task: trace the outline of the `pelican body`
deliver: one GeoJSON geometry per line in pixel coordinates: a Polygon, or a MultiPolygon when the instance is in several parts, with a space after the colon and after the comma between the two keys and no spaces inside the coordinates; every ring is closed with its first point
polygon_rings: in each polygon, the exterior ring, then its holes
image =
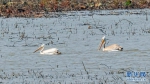
{"type": "Polygon", "coordinates": [[[103,45],[103,51],[123,51],[123,48],[117,44],[113,44],[109,46],[105,47],[106,41],[106,40],[105,36],[103,36],[100,44],[98,50],[100,50],[103,45]]]}
{"type": "Polygon", "coordinates": [[[61,52],[56,48],[51,48],[47,50],[44,50],[44,45],[46,44],[42,44],[40,47],[33,52],[34,53],[40,50],[40,54],[52,55],[61,54],[61,52]]]}

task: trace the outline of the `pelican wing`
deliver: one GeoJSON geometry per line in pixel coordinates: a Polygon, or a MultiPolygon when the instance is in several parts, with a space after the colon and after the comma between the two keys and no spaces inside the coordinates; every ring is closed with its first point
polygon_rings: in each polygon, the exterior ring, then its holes
{"type": "Polygon", "coordinates": [[[114,45],[111,45],[103,49],[105,50],[102,51],[122,51],[124,49],[122,47],[116,44],[112,44],[114,45]]]}
{"type": "Polygon", "coordinates": [[[47,50],[42,51],[43,54],[60,54],[59,50],[56,48],[52,48],[47,50]]]}

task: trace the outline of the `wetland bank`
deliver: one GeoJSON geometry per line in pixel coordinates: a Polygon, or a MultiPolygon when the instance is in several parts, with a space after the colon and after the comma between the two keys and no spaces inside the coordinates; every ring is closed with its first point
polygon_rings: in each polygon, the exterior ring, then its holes
{"type": "Polygon", "coordinates": [[[41,18],[17,18],[13,17],[9,18],[0,17],[0,59],[0,83],[5,84],[67,84],[105,84],[146,84],[150,83],[149,70],[150,72],[150,62],[149,64],[150,56],[150,47],[149,43],[150,33],[150,26],[149,22],[150,18],[150,9],[138,9],[136,10],[109,10],[87,11],[79,11],[57,12],[51,12],[48,18],[43,17],[41,18]],[[125,49],[121,52],[106,52],[98,51],[98,46],[101,39],[105,34],[107,41],[107,45],[116,43],[120,45],[125,49]],[[42,55],[41,56],[39,52],[35,53],[32,52],[43,43],[45,44],[45,49],[49,48],[54,47],[58,48],[62,53],[61,55],[54,55],[50,56],[46,55],[42,55]],[[147,72],[145,81],[130,81],[126,80],[126,71],[143,71],[147,72]]]}

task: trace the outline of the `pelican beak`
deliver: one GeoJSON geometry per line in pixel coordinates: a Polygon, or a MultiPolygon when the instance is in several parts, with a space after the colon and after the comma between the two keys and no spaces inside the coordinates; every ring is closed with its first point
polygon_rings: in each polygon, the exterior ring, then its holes
{"type": "Polygon", "coordinates": [[[105,42],[105,40],[103,38],[99,46],[98,50],[100,50],[102,46],[105,42]]]}
{"type": "Polygon", "coordinates": [[[33,52],[34,53],[42,49],[44,47],[40,47],[33,52]]]}

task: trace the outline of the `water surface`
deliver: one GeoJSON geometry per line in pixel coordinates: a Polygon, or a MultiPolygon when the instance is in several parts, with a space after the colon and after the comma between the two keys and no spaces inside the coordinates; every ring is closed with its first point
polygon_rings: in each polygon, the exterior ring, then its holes
{"type": "Polygon", "coordinates": [[[101,83],[112,84],[145,84],[150,83],[149,73],[150,69],[150,51],[150,45],[149,41],[150,35],[150,26],[149,22],[150,18],[150,10],[146,9],[141,10],[126,10],[92,11],[74,11],[62,13],[50,13],[49,18],[0,18],[0,53],[0,82],[3,84],[18,84],[23,83],[32,84],[61,83],[65,84],[66,83],[80,84],[84,83],[95,84],[101,83]],[[125,49],[121,52],[109,52],[97,51],[101,39],[105,34],[107,41],[106,46],[116,43],[120,45],[125,49]],[[54,47],[58,48],[62,53],[61,55],[54,55],[50,56],[46,55],[40,55],[39,52],[33,54],[33,51],[39,47],[42,43],[46,44],[45,49],[49,48],[54,47]],[[138,81],[138,82],[126,80],[126,71],[143,71],[147,72],[146,81],[138,81]]]}

